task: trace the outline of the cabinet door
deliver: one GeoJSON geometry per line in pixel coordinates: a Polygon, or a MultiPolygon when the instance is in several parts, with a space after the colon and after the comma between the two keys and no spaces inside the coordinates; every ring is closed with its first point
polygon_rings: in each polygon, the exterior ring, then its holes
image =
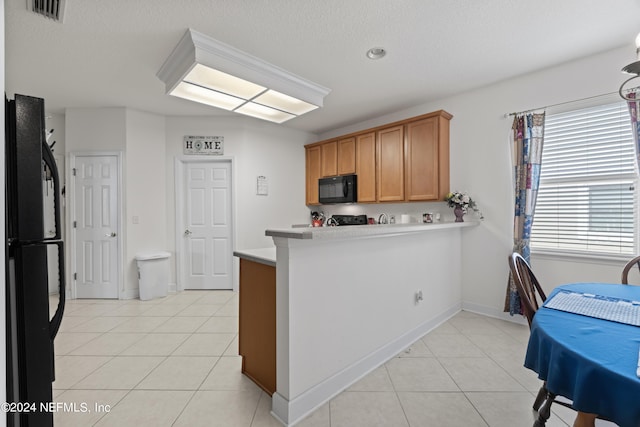
{"type": "Polygon", "coordinates": [[[356,161],[357,187],[357,203],[376,202],[376,155],[375,132],[370,132],[356,137],[356,161]]]}
{"type": "Polygon", "coordinates": [[[438,171],[439,188],[438,191],[438,200],[443,200],[449,191],[450,187],[450,121],[452,116],[447,113],[446,115],[441,115],[438,119],[438,171]]]}
{"type": "Polygon", "coordinates": [[[242,372],[251,378],[254,382],[271,395],[276,391],[276,268],[244,259],[240,259],[239,325],[239,332],[238,336],[239,348],[239,354],[243,357],[242,366],[242,372]]]}
{"type": "Polygon", "coordinates": [[[377,163],[377,200],[380,202],[397,201],[404,201],[404,130],[403,126],[396,126],[377,131],[377,150],[378,154],[377,163]]]}
{"type": "Polygon", "coordinates": [[[439,200],[439,157],[438,134],[438,118],[434,117],[407,124],[406,131],[406,165],[405,192],[407,201],[418,201],[439,200]]]}
{"type": "Polygon", "coordinates": [[[306,161],[306,175],[305,179],[306,183],[306,205],[315,205],[319,204],[318,185],[318,181],[321,176],[321,146],[313,146],[305,149],[306,161]]]}
{"type": "Polygon", "coordinates": [[[337,171],[338,175],[352,174],[356,173],[356,149],[355,136],[350,138],[344,139],[338,141],[338,153],[337,158],[338,164],[337,171]]]}
{"type": "Polygon", "coordinates": [[[337,141],[332,141],[321,145],[321,172],[323,177],[327,177],[334,176],[338,175],[338,167],[337,169],[338,158],[337,141]]]}

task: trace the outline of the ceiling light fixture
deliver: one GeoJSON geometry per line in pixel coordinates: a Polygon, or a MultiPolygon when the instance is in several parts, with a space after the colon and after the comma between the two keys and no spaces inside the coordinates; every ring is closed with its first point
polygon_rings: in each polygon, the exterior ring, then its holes
{"type": "Polygon", "coordinates": [[[383,58],[386,54],[386,50],[383,48],[379,47],[376,47],[369,49],[366,53],[367,58],[374,60],[383,58]]]}
{"type": "Polygon", "coordinates": [[[324,97],[329,93],[329,89],[298,76],[189,28],[183,37],[157,73],[157,77],[165,83],[166,94],[278,123],[281,123],[323,106],[324,97]]]}
{"type": "Polygon", "coordinates": [[[622,98],[629,101],[637,99],[629,96],[627,90],[627,93],[623,92],[624,86],[630,81],[639,77],[640,77],[640,32],[636,37],[635,42],[636,48],[637,60],[634,62],[626,66],[622,69],[622,73],[623,72],[634,75],[628,79],[623,82],[619,89],[619,93],[622,98]]]}

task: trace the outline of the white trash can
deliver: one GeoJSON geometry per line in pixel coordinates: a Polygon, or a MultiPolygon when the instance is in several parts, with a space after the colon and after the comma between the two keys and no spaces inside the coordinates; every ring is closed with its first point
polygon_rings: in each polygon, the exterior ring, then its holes
{"type": "Polygon", "coordinates": [[[168,291],[169,271],[169,259],[171,255],[169,252],[154,252],[152,253],[143,253],[139,254],[135,257],[137,262],[139,283],[139,294],[140,300],[148,300],[167,296],[168,291]]]}

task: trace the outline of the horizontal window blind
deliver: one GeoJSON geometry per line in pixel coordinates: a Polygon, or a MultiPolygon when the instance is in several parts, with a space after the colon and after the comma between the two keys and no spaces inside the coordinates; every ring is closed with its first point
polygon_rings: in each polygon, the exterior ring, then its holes
{"type": "Polygon", "coordinates": [[[627,106],[622,102],[546,116],[540,183],[532,228],[531,245],[532,249],[551,249],[604,254],[635,254],[635,222],[636,191],[635,152],[627,106]]]}

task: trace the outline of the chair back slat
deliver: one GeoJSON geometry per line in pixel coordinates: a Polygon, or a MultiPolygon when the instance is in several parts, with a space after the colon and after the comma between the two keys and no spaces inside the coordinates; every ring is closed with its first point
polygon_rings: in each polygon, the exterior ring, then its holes
{"type": "Polygon", "coordinates": [[[516,286],[521,302],[524,314],[527,319],[530,327],[533,320],[534,315],[541,305],[546,299],[546,295],[534,274],[530,266],[524,258],[516,252],[510,255],[508,260],[511,271],[512,277],[516,286]]]}
{"type": "Polygon", "coordinates": [[[627,262],[627,263],[624,267],[622,272],[621,281],[622,284],[629,284],[629,275],[633,267],[637,267],[640,272],[640,256],[636,256],[636,257],[627,262]]]}

